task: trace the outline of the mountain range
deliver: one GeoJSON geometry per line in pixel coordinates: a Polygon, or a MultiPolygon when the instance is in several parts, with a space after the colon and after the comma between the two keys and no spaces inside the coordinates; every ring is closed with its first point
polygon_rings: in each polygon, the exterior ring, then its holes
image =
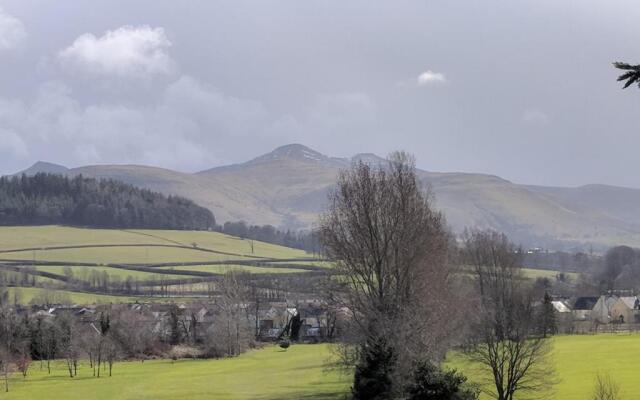
{"type": "MultiPolygon", "coordinates": [[[[443,212],[454,231],[460,232],[467,228],[492,228],[506,233],[514,240],[526,246],[556,249],[602,249],[616,244],[640,245],[640,189],[627,188],[604,185],[588,185],[574,188],[521,185],[492,175],[454,172],[433,172],[418,169],[419,180],[433,193],[436,207],[443,212]]],[[[213,168],[195,173],[186,173],[155,167],[136,165],[93,165],[69,169],[61,165],[39,162],[19,173],[32,174],[43,172],[113,179],[167,194],[174,194],[186,197],[211,210],[219,222],[243,220],[252,224],[267,224],[290,229],[308,229],[316,223],[318,214],[325,208],[328,193],[334,185],[338,172],[356,160],[373,164],[384,163],[385,159],[374,154],[359,154],[351,158],[330,157],[299,144],[290,144],[243,163],[213,168]]]]}

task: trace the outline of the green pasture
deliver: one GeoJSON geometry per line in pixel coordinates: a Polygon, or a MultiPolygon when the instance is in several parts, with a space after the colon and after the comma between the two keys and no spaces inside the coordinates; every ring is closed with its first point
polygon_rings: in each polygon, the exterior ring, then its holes
{"type": "Polygon", "coordinates": [[[286,352],[272,344],[261,350],[250,351],[236,358],[213,360],[167,360],[122,362],[115,365],[112,377],[93,378],[92,373],[86,363],[81,364],[77,378],[69,378],[62,363],[56,363],[51,377],[34,363],[28,376],[24,381],[19,374],[13,375],[9,394],[2,393],[2,398],[10,400],[43,399],[88,399],[99,400],[178,399],[201,400],[218,399],[223,400],[248,399],[265,400],[298,399],[316,400],[345,399],[352,378],[333,370],[328,372],[325,367],[331,356],[329,345],[315,345],[293,345],[286,352]]]}
{"type": "Polygon", "coordinates": [[[24,249],[63,246],[106,245],[158,245],[185,246],[189,248],[155,247],[146,246],[136,247],[124,247],[57,249],[4,253],[0,253],[0,258],[33,260],[34,256],[37,260],[60,261],[78,261],[102,263],[147,263],[179,261],[216,261],[233,259],[274,258],[297,258],[310,257],[304,251],[261,242],[242,239],[216,232],[200,231],[144,230],[88,229],[58,226],[20,226],[18,227],[0,227],[0,250],[24,249]],[[215,251],[231,254],[222,254],[200,251],[194,247],[215,251]]]}
{"type": "MultiPolygon", "coordinates": [[[[545,278],[554,279],[560,272],[553,270],[539,269],[529,268],[522,268],[523,272],[526,277],[533,279],[540,278],[545,278]]],[[[569,272],[564,274],[573,281],[578,280],[579,273],[569,272]]]]}
{"type": "Polygon", "coordinates": [[[70,269],[73,274],[73,278],[83,281],[88,281],[94,272],[100,273],[101,274],[105,272],[109,275],[110,279],[116,277],[122,280],[126,280],[129,276],[135,279],[139,279],[141,281],[156,280],[161,278],[172,279],[186,279],[193,278],[193,276],[170,274],[172,275],[164,274],[161,269],[158,269],[158,273],[125,269],[119,268],[98,266],[94,267],[80,266],[73,266],[69,267],[61,266],[39,266],[35,268],[40,271],[52,273],[60,275],[65,275],[65,270],[70,269]]]}
{"type": "MultiPolygon", "coordinates": [[[[621,387],[621,396],[619,400],[632,400],[640,398],[640,379],[638,379],[638,372],[634,367],[640,357],[640,334],[600,334],[598,335],[583,335],[559,336],[552,339],[553,350],[551,360],[551,365],[556,372],[556,378],[558,382],[551,393],[537,393],[546,399],[561,400],[583,400],[591,398],[595,378],[598,372],[608,373],[621,387]]],[[[481,368],[466,361],[462,356],[454,354],[448,361],[448,366],[457,368],[468,376],[470,381],[487,385],[486,372],[481,368]]],[[[489,396],[483,395],[480,400],[490,400],[489,396]]]]}
{"type": "MultiPolygon", "coordinates": [[[[223,265],[192,265],[186,266],[164,267],[157,268],[159,272],[168,269],[178,271],[196,271],[223,274],[230,271],[234,271],[254,273],[302,273],[309,272],[308,270],[291,268],[280,268],[251,266],[239,265],[231,265],[225,264],[223,265]]],[[[176,277],[179,275],[171,275],[176,277]]]]}
{"type": "MultiPolygon", "coordinates": [[[[55,289],[55,293],[63,296],[69,299],[71,303],[84,305],[93,304],[124,303],[128,303],[137,301],[147,301],[148,298],[129,296],[117,296],[79,292],[55,289]]],[[[11,301],[15,298],[17,298],[19,304],[28,304],[36,297],[40,298],[45,293],[54,289],[50,289],[31,287],[11,287],[8,288],[11,301]]]]}
{"type": "Polygon", "coordinates": [[[207,252],[187,248],[169,247],[139,246],[135,247],[117,246],[119,247],[89,247],[61,249],[36,250],[5,253],[0,253],[0,259],[17,260],[24,260],[28,263],[34,260],[79,263],[114,264],[147,264],[171,262],[192,262],[225,261],[233,259],[249,259],[243,257],[239,257],[207,252]]]}

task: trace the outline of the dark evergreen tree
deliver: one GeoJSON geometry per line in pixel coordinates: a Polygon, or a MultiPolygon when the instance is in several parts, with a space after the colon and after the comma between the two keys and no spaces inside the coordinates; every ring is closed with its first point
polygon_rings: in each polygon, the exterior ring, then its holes
{"type": "Polygon", "coordinates": [[[100,332],[102,336],[104,336],[109,332],[111,325],[110,319],[110,315],[102,312],[100,314],[99,322],[100,332]]]}
{"type": "Polygon", "coordinates": [[[554,307],[552,303],[552,297],[546,291],[540,313],[540,329],[543,337],[547,337],[547,335],[554,335],[557,331],[557,324],[555,311],[554,307]]]}
{"type": "Polygon", "coordinates": [[[178,307],[174,305],[170,308],[169,315],[169,341],[171,345],[176,345],[181,343],[182,336],[180,330],[180,323],[178,311],[178,307]]]}
{"type": "Polygon", "coordinates": [[[363,354],[355,369],[354,382],[352,393],[354,400],[384,400],[393,398],[391,375],[396,362],[396,357],[391,346],[389,346],[385,339],[381,337],[373,337],[368,339],[367,343],[363,350],[363,354]]]}
{"type": "Polygon", "coordinates": [[[71,178],[59,175],[40,173],[33,176],[0,177],[0,225],[19,225],[62,224],[103,228],[193,229],[215,229],[215,218],[210,211],[184,198],[164,195],[112,180],[97,180],[78,176],[71,178]]]}
{"type": "Polygon", "coordinates": [[[291,321],[290,336],[291,341],[298,341],[299,339],[300,330],[302,325],[302,323],[299,312],[297,314],[292,317],[291,321]]]}
{"type": "Polygon", "coordinates": [[[479,397],[476,388],[464,386],[467,380],[465,376],[454,371],[443,371],[427,360],[417,363],[413,376],[413,380],[407,389],[408,400],[475,400],[479,397]]]}

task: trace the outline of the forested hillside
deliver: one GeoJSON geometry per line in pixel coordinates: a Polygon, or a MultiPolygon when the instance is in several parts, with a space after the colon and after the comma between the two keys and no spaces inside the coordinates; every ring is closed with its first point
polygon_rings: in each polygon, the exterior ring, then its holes
{"type": "Polygon", "coordinates": [[[45,173],[39,173],[32,176],[25,175],[0,178],[0,225],[62,224],[103,228],[196,229],[209,229],[215,227],[215,218],[211,211],[197,205],[190,200],[176,196],[169,196],[112,180],[98,180],[81,176],[69,177],[45,173]]]}

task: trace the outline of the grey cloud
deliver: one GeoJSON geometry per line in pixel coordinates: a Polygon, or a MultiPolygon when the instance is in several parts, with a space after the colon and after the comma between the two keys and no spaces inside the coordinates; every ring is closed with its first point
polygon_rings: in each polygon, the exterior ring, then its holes
{"type": "Polygon", "coordinates": [[[0,50],[8,50],[16,48],[23,42],[26,37],[26,30],[22,21],[14,16],[7,13],[0,7],[0,50]]]}
{"type": "Polygon", "coordinates": [[[261,1],[251,2],[194,0],[180,3],[162,0],[96,0],[91,2],[30,0],[2,0],[4,12],[20,20],[29,32],[28,46],[3,53],[3,72],[0,79],[0,140],[11,137],[0,151],[0,172],[16,171],[41,158],[70,165],[88,162],[139,162],[193,170],[241,161],[288,142],[304,143],[325,153],[341,156],[370,151],[385,154],[397,148],[414,152],[419,166],[428,170],[488,172],[522,183],[573,185],[595,182],[640,186],[640,178],[630,173],[637,163],[640,93],[636,90],[620,91],[612,60],[640,61],[634,37],[640,36],[640,10],[634,0],[582,1],[578,4],[551,0],[461,1],[338,2],[261,1]],[[145,41],[165,59],[172,67],[151,67],[156,57],[140,58],[110,54],[94,62],[82,62],[80,48],[103,48],[106,31],[116,32],[123,26],[161,29],[165,39],[145,41]],[[90,45],[79,46],[62,61],[57,55],[86,33],[90,45]],[[56,68],[39,68],[42,59],[49,59],[56,68]],[[422,80],[426,85],[419,86],[418,76],[430,71],[422,80]],[[118,59],[122,68],[108,64],[118,59]]]}

